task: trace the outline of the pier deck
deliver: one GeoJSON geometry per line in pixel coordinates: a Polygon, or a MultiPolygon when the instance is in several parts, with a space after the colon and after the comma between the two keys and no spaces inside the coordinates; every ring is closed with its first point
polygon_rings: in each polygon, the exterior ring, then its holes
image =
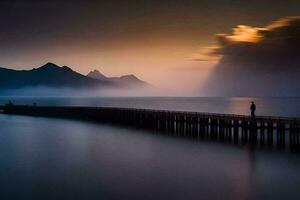
{"type": "Polygon", "coordinates": [[[300,146],[300,118],[276,117],[260,116],[253,118],[249,116],[240,115],[222,114],[175,111],[126,108],[92,107],[70,107],[36,106],[9,106],[0,106],[0,112],[7,114],[25,115],[85,120],[89,121],[113,124],[153,130],[156,130],[158,133],[181,137],[188,137],[196,139],[203,139],[207,138],[224,142],[239,144],[263,145],[286,149],[286,146],[292,150],[298,150],[300,146]]]}

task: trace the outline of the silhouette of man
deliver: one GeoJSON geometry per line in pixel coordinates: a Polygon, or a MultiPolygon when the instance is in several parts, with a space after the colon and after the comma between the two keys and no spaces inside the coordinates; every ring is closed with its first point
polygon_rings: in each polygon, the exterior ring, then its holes
{"type": "Polygon", "coordinates": [[[255,115],[256,105],[255,104],[252,100],[250,108],[251,112],[251,117],[253,117],[254,119],[255,115]]]}

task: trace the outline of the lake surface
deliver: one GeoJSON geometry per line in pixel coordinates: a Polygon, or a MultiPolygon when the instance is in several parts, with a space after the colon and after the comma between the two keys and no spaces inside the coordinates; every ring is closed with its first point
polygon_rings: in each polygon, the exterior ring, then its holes
{"type": "Polygon", "coordinates": [[[202,141],[193,141],[156,135],[150,132],[69,120],[0,115],[0,199],[33,199],[44,200],[51,199],[55,200],[62,199],[104,199],[126,199],[173,200],[214,199],[248,200],[257,199],[265,200],[300,199],[300,155],[296,153],[249,149],[249,148],[202,141]]]}
{"type": "Polygon", "coordinates": [[[17,104],[30,104],[37,103],[37,105],[51,105],[60,106],[64,105],[73,106],[93,106],[116,107],[135,108],[156,109],[167,110],[190,111],[218,113],[240,114],[245,115],[250,114],[249,109],[251,100],[256,102],[257,108],[256,115],[273,116],[279,116],[300,117],[300,98],[226,98],[192,97],[76,97],[22,97],[0,97],[0,105],[6,103],[10,100],[17,104]]]}
{"type": "MultiPolygon", "coordinates": [[[[236,146],[205,141],[196,141],[160,136],[152,132],[70,120],[26,117],[22,116],[11,116],[0,114],[0,199],[41,199],[45,200],[70,199],[123,199],[176,200],[221,199],[252,200],[300,199],[300,154],[262,149],[253,149],[246,147],[236,146]]],[[[244,98],[156,97],[89,98],[45,97],[41,98],[25,97],[0,97],[0,104],[6,103],[10,100],[17,104],[30,104],[64,106],[89,106],[122,107],[207,112],[241,114],[249,114],[249,103],[254,100],[258,106],[257,114],[300,117],[300,98],[244,98]]]]}

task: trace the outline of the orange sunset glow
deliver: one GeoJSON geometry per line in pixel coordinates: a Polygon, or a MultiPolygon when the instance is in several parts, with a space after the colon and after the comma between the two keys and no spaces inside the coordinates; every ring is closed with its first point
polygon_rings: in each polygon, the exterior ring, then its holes
{"type": "Polygon", "coordinates": [[[300,200],[300,0],[0,0],[0,200],[300,200]]]}
{"type": "Polygon", "coordinates": [[[159,88],[166,90],[175,95],[205,95],[201,90],[215,69],[216,64],[223,58],[222,53],[216,53],[223,42],[228,43],[258,43],[265,37],[264,33],[285,23],[286,19],[275,21],[285,16],[297,15],[297,4],[281,10],[285,3],[277,1],[272,5],[272,9],[277,11],[266,13],[264,8],[258,0],[246,6],[238,2],[227,4],[221,0],[216,0],[215,4],[206,2],[190,1],[184,3],[180,1],[172,2],[168,1],[160,3],[149,1],[145,4],[141,3],[129,4],[125,2],[108,2],[100,3],[96,1],[89,1],[71,5],[66,1],[58,1],[53,4],[49,2],[40,2],[33,5],[20,2],[16,4],[8,2],[2,4],[4,16],[10,16],[11,12],[16,14],[10,19],[10,23],[16,26],[7,25],[7,29],[0,39],[2,43],[0,51],[1,66],[16,69],[29,69],[40,66],[48,62],[52,62],[61,66],[65,65],[84,75],[95,69],[110,77],[133,74],[159,88]],[[46,19],[42,22],[35,18],[44,14],[46,19]],[[21,23],[18,19],[27,18],[21,23]],[[180,85],[175,85],[178,81],[180,81],[180,85]],[[54,21],[54,16],[59,19],[54,21]],[[32,13],[30,16],[25,13],[32,13]],[[250,14],[255,11],[255,15],[250,14]]]}

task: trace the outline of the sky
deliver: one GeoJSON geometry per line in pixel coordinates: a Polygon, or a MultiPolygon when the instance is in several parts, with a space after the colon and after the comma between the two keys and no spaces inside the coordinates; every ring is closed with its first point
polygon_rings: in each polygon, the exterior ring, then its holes
{"type": "Polygon", "coordinates": [[[266,27],[281,18],[288,16],[297,16],[300,12],[300,0],[254,0],[250,1],[238,0],[159,0],[138,0],[80,1],[75,0],[69,1],[65,0],[37,1],[15,0],[7,1],[0,1],[0,66],[16,69],[29,69],[40,66],[47,62],[53,62],[62,65],[66,65],[83,74],[87,73],[95,68],[109,76],[119,76],[125,74],[134,74],[142,79],[160,87],[169,89],[173,91],[199,94],[201,87],[213,71],[218,59],[209,59],[203,58],[210,47],[216,46],[221,33],[232,34],[240,29],[233,29],[240,25],[246,25],[250,27],[266,27]]]}

